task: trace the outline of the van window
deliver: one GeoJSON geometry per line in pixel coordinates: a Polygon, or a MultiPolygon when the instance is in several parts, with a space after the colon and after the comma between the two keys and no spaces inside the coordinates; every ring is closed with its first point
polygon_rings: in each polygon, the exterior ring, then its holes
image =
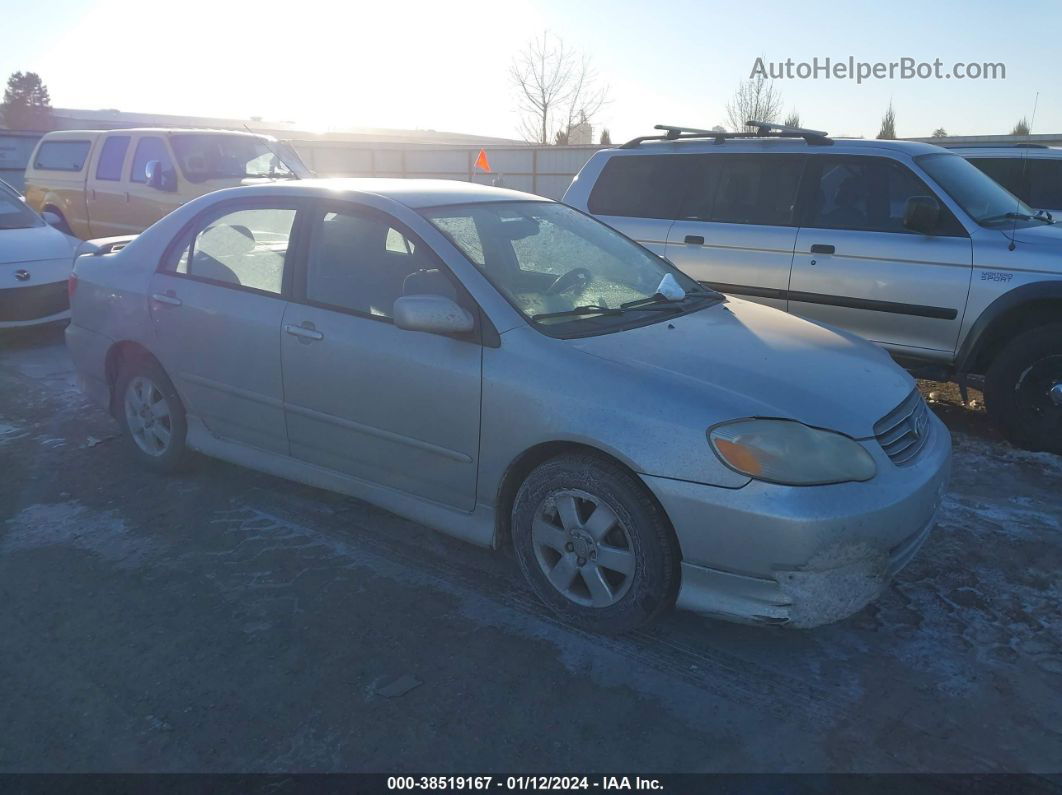
{"type": "Polygon", "coordinates": [[[637,156],[618,156],[609,158],[589,197],[588,208],[591,214],[672,220],[676,218],[685,190],[687,169],[690,162],[688,155],[641,155],[637,156]]]}
{"type": "Polygon", "coordinates": [[[138,141],[130,174],[130,181],[137,183],[146,183],[146,165],[153,160],[159,160],[164,173],[172,173],[173,165],[162,137],[142,137],[139,141],[138,141]]]}
{"type": "Polygon", "coordinates": [[[106,139],[103,145],[96,171],[96,180],[120,181],[122,168],[130,141],[130,136],[111,136],[106,139]]]}
{"type": "Polygon", "coordinates": [[[969,161],[986,174],[1016,196],[1022,196],[1027,193],[1026,188],[1027,183],[1023,173],[1023,160],[1014,158],[970,158],[969,161]]]}
{"type": "Polygon", "coordinates": [[[90,147],[90,141],[45,141],[39,147],[34,164],[35,169],[78,172],[82,170],[88,155],[90,147]]]}
{"type": "Polygon", "coordinates": [[[696,158],[700,161],[692,171],[692,184],[680,215],[682,219],[775,226],[789,226],[794,224],[794,214],[799,184],[804,163],[804,157],[779,155],[759,156],[722,156],[707,155],[696,158]]]}
{"type": "MultiPolygon", "coordinates": [[[[822,158],[816,187],[810,198],[807,226],[824,229],[848,229],[880,232],[911,233],[903,224],[907,200],[916,196],[936,197],[933,191],[902,164],[888,159],[875,157],[850,157],[846,158],[822,158]]],[[[947,208],[941,205],[942,215],[935,234],[962,236],[965,232],[947,208]]]]}

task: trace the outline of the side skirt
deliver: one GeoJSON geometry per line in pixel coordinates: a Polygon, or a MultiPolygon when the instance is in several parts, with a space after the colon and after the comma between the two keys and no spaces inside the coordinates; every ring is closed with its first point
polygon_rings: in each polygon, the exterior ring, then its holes
{"type": "Polygon", "coordinates": [[[188,427],[187,446],[208,456],[314,487],[347,495],[364,501],[403,517],[480,546],[495,548],[495,510],[489,507],[477,506],[470,514],[393,489],[368,482],[340,472],[240,443],[221,439],[211,433],[198,417],[188,415],[187,420],[188,427]]]}

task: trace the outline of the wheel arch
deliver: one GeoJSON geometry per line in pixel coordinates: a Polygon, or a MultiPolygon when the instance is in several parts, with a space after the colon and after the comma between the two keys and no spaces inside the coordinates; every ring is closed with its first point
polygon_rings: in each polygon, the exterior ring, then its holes
{"type": "Polygon", "coordinates": [[[985,373],[994,357],[1007,341],[1024,332],[1043,324],[1062,319],[1062,280],[1030,282],[999,297],[983,311],[966,336],[956,363],[958,373],[985,373]]]}
{"type": "MultiPolygon", "coordinates": [[[[642,478],[629,464],[618,457],[598,447],[582,442],[567,440],[554,440],[537,444],[523,451],[512,460],[501,477],[495,500],[495,547],[499,548],[511,543],[511,514],[516,495],[524,481],[537,466],[553,458],[566,454],[589,454],[620,467],[642,484],[642,478]]],[[[643,484],[644,490],[670,526],[670,518],[653,491],[643,484]]]]}
{"type": "Polygon", "coordinates": [[[124,365],[128,362],[146,358],[154,360],[161,367],[162,365],[150,350],[141,343],[131,340],[121,340],[112,344],[106,354],[104,364],[104,373],[109,395],[109,410],[113,415],[115,411],[115,389],[119,375],[124,365]]]}

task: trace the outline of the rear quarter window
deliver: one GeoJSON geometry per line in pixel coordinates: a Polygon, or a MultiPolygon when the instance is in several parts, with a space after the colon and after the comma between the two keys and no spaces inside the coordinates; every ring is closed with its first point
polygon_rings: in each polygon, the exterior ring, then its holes
{"type": "Polygon", "coordinates": [[[588,201],[588,209],[592,214],[644,218],[673,219],[677,217],[687,184],[687,170],[684,166],[690,158],[682,155],[639,155],[635,156],[617,156],[609,159],[597,180],[588,201]]]}
{"type": "Polygon", "coordinates": [[[83,169],[88,156],[90,145],[90,141],[48,141],[41,144],[34,159],[34,168],[41,170],[78,172],[83,169]]]}

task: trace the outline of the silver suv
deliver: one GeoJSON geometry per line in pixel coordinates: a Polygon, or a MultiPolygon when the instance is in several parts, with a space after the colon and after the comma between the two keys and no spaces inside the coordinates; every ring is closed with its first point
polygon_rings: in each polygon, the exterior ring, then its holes
{"type": "Polygon", "coordinates": [[[750,122],[756,133],[740,134],[658,126],[665,134],[634,139],[621,147],[600,151],[586,164],[565,195],[564,202],[593,215],[670,260],[692,277],[716,289],[849,330],[880,344],[918,376],[956,380],[965,391],[968,380],[982,381],[989,413],[1011,442],[1026,448],[1062,452],[1062,226],[1022,202],[959,155],[936,146],[913,142],[830,139],[825,133],[750,122]]]}

